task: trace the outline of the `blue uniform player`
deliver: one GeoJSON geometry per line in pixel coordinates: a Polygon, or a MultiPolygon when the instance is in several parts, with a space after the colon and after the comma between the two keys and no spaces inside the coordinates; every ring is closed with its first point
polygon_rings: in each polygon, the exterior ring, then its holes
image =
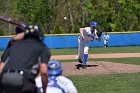
{"type": "Polygon", "coordinates": [[[107,48],[108,47],[108,43],[110,38],[108,34],[107,35],[107,31],[103,37],[104,41],[104,47],[107,48]]]}
{"type": "MultiPolygon", "coordinates": [[[[48,66],[48,75],[49,73],[48,85],[46,89],[46,93],[78,93],[77,89],[73,83],[70,79],[62,75],[63,70],[62,66],[60,62],[55,60],[50,60],[48,66]]],[[[41,79],[40,75],[37,79],[36,77],[36,84],[39,89],[40,93],[43,93],[41,79]]]]}
{"type": "Polygon", "coordinates": [[[101,38],[96,34],[98,33],[96,29],[97,25],[97,22],[96,21],[92,21],[90,25],[90,27],[80,28],[80,35],[78,39],[78,60],[81,64],[82,62],[83,68],[86,68],[86,65],[88,57],[89,43],[92,41],[96,40],[101,41],[101,38]]]}

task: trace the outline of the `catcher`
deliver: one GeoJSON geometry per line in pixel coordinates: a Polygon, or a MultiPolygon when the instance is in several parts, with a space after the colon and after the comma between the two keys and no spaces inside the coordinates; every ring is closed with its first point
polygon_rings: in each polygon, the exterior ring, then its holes
{"type": "MultiPolygon", "coordinates": [[[[63,68],[61,62],[60,62],[56,60],[50,60],[48,64],[48,74],[49,76],[48,81],[48,85],[46,89],[46,93],[78,93],[78,91],[74,84],[70,79],[63,75],[62,76],[63,72],[63,68]]],[[[38,88],[39,93],[43,93],[41,82],[42,82],[41,80],[41,76],[40,76],[36,78],[36,85],[38,88]]]]}
{"type": "Polygon", "coordinates": [[[90,27],[88,27],[80,28],[80,35],[78,39],[78,58],[79,64],[80,62],[82,64],[82,68],[86,69],[86,64],[88,57],[89,44],[90,42],[95,40],[100,41],[101,41],[101,39],[102,31],[98,31],[96,30],[97,24],[97,22],[96,21],[92,21],[90,24],[90,27]]]}

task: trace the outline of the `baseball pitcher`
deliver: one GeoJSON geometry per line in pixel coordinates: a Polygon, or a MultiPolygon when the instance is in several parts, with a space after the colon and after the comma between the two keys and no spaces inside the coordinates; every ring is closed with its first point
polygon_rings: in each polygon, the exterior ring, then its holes
{"type": "Polygon", "coordinates": [[[100,38],[102,34],[102,32],[98,32],[96,29],[97,25],[97,22],[96,21],[92,21],[90,25],[90,27],[80,28],[80,35],[78,39],[78,58],[79,64],[80,62],[83,66],[83,68],[86,68],[86,64],[88,57],[89,44],[90,42],[95,40],[100,41],[101,41],[101,38],[100,38]]]}

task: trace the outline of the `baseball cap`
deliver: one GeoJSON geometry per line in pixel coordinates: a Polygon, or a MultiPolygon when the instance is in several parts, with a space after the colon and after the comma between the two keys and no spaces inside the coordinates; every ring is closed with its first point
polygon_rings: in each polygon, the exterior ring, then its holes
{"type": "Polygon", "coordinates": [[[96,27],[97,27],[97,22],[96,21],[92,21],[91,24],[91,26],[96,27]]]}

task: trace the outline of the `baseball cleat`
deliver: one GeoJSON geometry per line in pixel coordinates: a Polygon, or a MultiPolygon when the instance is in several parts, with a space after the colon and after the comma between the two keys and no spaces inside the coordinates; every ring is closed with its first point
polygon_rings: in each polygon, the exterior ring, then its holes
{"type": "Polygon", "coordinates": [[[82,69],[87,69],[87,65],[85,64],[83,64],[82,67],[82,69]]]}
{"type": "Polygon", "coordinates": [[[80,59],[78,59],[79,63],[83,63],[84,62],[80,59]]]}
{"type": "Polygon", "coordinates": [[[78,64],[74,66],[76,66],[76,69],[80,70],[81,67],[82,69],[82,64],[78,64]]]}

